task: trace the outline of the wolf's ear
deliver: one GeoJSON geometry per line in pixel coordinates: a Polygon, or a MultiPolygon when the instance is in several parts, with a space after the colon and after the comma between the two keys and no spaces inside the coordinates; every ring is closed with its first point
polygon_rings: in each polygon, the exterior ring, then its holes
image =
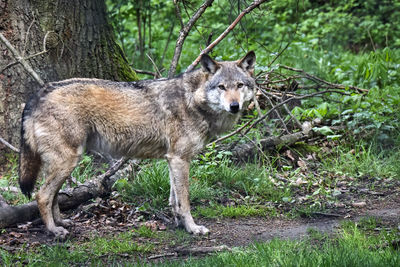
{"type": "Polygon", "coordinates": [[[250,51],[241,59],[239,60],[238,65],[239,67],[248,72],[253,75],[255,62],[256,60],[256,56],[254,52],[255,51],[250,51]]]}
{"type": "Polygon", "coordinates": [[[207,54],[203,54],[201,57],[200,61],[203,71],[208,72],[212,74],[213,74],[218,70],[219,66],[220,65],[209,56],[207,54]]]}

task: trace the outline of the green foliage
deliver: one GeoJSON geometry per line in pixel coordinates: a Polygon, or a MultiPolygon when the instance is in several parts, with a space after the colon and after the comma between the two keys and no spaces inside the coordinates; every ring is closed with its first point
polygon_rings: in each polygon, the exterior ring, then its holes
{"type": "Polygon", "coordinates": [[[152,164],[143,166],[131,182],[129,178],[119,179],[114,186],[122,195],[125,200],[130,202],[145,201],[149,201],[151,206],[158,208],[162,208],[168,205],[169,192],[170,192],[168,167],[165,161],[153,161],[152,164]]]}
{"type": "Polygon", "coordinates": [[[78,182],[83,183],[87,180],[95,176],[98,172],[102,172],[107,168],[107,164],[103,164],[100,166],[96,166],[94,165],[93,156],[88,154],[83,154],[82,158],[76,167],[71,174],[71,176],[75,178],[78,182]]]}
{"type": "Polygon", "coordinates": [[[322,162],[325,170],[336,173],[347,174],[353,177],[373,177],[376,179],[399,177],[399,170],[397,162],[400,156],[400,152],[397,150],[390,152],[383,152],[379,153],[374,150],[374,146],[370,144],[359,143],[351,146],[339,146],[333,149],[333,155],[322,162]]]}
{"type": "Polygon", "coordinates": [[[228,206],[216,205],[212,205],[208,207],[199,207],[194,213],[194,215],[200,215],[207,218],[230,218],[251,217],[259,217],[275,215],[278,213],[274,208],[265,206],[249,205],[228,206]]]}

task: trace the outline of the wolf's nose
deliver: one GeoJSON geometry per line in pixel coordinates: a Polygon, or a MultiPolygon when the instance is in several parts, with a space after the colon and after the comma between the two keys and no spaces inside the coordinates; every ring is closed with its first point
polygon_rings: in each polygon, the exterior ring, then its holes
{"type": "Polygon", "coordinates": [[[237,102],[232,102],[230,105],[230,112],[233,113],[237,113],[239,110],[239,103],[237,102]]]}

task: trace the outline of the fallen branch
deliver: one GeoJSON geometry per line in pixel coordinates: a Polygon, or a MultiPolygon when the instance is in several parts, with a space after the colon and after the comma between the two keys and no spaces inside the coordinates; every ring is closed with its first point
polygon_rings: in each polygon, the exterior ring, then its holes
{"type": "MultiPolygon", "coordinates": [[[[113,185],[117,179],[119,179],[126,169],[118,170],[128,161],[124,158],[119,160],[104,173],[91,180],[90,180],[79,186],[60,191],[58,195],[58,200],[60,208],[63,211],[74,208],[91,199],[98,197],[103,197],[109,194],[113,185]]],[[[7,206],[1,209],[0,210],[0,228],[8,227],[15,224],[33,220],[39,217],[38,207],[36,201],[33,201],[29,203],[17,206],[7,206]]]]}
{"type": "Polygon", "coordinates": [[[231,250],[228,246],[224,245],[220,245],[222,246],[206,247],[193,247],[176,249],[175,252],[179,254],[180,255],[194,255],[211,253],[225,251],[231,251],[231,250]]]}
{"type": "Polygon", "coordinates": [[[194,69],[194,68],[200,61],[202,55],[205,54],[209,53],[214,47],[228,35],[235,27],[244,16],[249,13],[254,9],[259,6],[263,3],[267,1],[268,0],[258,0],[256,1],[255,1],[249,6],[241,12],[231,25],[229,25],[227,29],[215,40],[203,50],[201,51],[199,55],[194,61],[186,70],[185,72],[188,72],[194,69]]]}
{"type": "Polygon", "coordinates": [[[16,148],[9,143],[1,137],[0,138],[0,142],[2,143],[9,148],[15,152],[18,153],[20,152],[19,149],[16,148]]]}
{"type": "MultiPolygon", "coordinates": [[[[323,137],[324,135],[318,132],[312,131],[308,129],[302,131],[281,136],[273,136],[261,139],[257,142],[251,142],[243,144],[238,145],[231,150],[234,159],[243,161],[247,161],[248,159],[252,159],[258,150],[264,151],[270,151],[283,146],[289,146],[301,141],[307,140],[313,137],[323,137]]],[[[334,131],[338,131],[343,130],[343,127],[329,127],[334,131]]]]}
{"type": "Polygon", "coordinates": [[[178,256],[178,253],[177,252],[174,252],[170,253],[158,254],[150,256],[146,259],[156,259],[161,258],[178,256]]]}

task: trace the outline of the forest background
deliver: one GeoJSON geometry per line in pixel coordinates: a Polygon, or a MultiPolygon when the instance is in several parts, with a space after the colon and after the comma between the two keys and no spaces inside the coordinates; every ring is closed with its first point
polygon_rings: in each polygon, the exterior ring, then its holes
{"type": "MultiPolygon", "coordinates": [[[[252,49],[257,55],[256,75],[258,86],[257,97],[232,133],[209,144],[201,155],[193,161],[191,176],[191,197],[195,216],[214,225],[215,221],[233,219],[238,226],[243,218],[278,218],[297,222],[298,218],[352,217],[371,208],[389,207],[398,211],[400,181],[399,120],[400,100],[400,3],[396,1],[358,0],[345,1],[277,0],[266,1],[241,18],[237,25],[235,19],[253,2],[240,0],[192,1],[128,0],[107,0],[108,23],[112,24],[115,37],[127,62],[138,75],[125,74],[122,79],[148,79],[166,77],[184,72],[207,47],[231,25],[236,26],[208,53],[218,60],[236,60],[252,49]],[[191,28],[183,43],[179,39],[196,12],[205,2],[212,2],[191,28]],[[177,60],[175,48],[183,44],[177,60]]],[[[117,179],[108,196],[80,208],[74,214],[76,219],[99,220],[106,215],[120,219],[118,209],[136,210],[135,216],[117,221],[130,229],[123,235],[105,231],[99,238],[91,236],[92,229],[85,229],[86,240],[74,237],[64,245],[47,243],[42,250],[17,228],[5,228],[2,243],[6,246],[0,250],[3,262],[12,264],[22,259],[27,263],[61,261],[67,264],[108,263],[175,257],[180,258],[178,243],[191,247],[200,243],[213,244],[209,239],[189,237],[175,229],[164,232],[170,215],[167,205],[169,190],[167,165],[163,162],[144,161],[140,164],[132,163],[127,175],[117,179]],[[10,246],[15,235],[24,237],[16,246],[10,246]],[[104,211],[104,203],[117,206],[104,211]],[[18,249],[22,246],[30,246],[27,252],[18,249]],[[155,218],[157,223],[144,224],[155,218]]],[[[400,262],[398,218],[388,222],[383,219],[369,218],[360,223],[348,222],[341,225],[337,234],[333,236],[310,232],[307,241],[275,241],[271,243],[245,244],[250,246],[205,259],[208,265],[276,262],[282,264],[298,263],[300,257],[304,264],[353,265],[369,263],[374,265],[395,266],[400,262]]],[[[2,199],[11,206],[30,202],[17,191],[17,153],[4,150],[5,159],[0,180],[2,199]]],[[[98,163],[97,155],[86,155],[73,174],[78,187],[89,178],[102,176],[109,167],[107,163],[98,163]]],[[[8,141],[17,147],[16,138],[9,136],[8,141]]],[[[201,260],[191,259],[187,264],[201,264],[201,260]]],[[[244,245],[238,241],[230,246],[244,245]]]]}

